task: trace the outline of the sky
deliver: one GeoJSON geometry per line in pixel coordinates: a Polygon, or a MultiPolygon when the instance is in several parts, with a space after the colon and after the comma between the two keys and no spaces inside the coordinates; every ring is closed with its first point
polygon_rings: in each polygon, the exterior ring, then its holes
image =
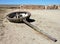
{"type": "Polygon", "coordinates": [[[24,4],[31,5],[29,4],[38,5],[55,5],[53,4],[59,5],[60,4],[60,0],[0,0],[0,4],[24,4]]]}

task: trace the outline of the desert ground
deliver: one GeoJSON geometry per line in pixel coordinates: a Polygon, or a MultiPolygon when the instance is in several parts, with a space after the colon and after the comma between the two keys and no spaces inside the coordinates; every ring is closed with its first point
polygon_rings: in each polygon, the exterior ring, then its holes
{"type": "MultiPolygon", "coordinates": [[[[51,40],[45,36],[40,33],[36,31],[24,23],[12,23],[12,22],[10,22],[7,20],[6,15],[7,15],[6,13],[8,13],[13,10],[8,10],[1,13],[0,13],[0,44],[60,44],[60,10],[19,10],[19,11],[27,11],[31,13],[31,16],[30,19],[34,19],[35,21],[34,22],[29,22],[34,25],[37,26],[40,30],[42,30],[51,36],[52,36],[52,37],[57,39],[57,42],[55,42],[51,40]]],[[[17,9],[16,11],[18,11],[17,9]]],[[[14,11],[14,10],[13,11],[14,11]]]]}

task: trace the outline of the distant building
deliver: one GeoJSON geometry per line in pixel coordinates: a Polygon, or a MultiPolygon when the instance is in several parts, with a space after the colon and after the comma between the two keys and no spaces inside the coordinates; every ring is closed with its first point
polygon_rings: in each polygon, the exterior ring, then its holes
{"type": "Polygon", "coordinates": [[[60,5],[58,5],[58,9],[60,9],[60,5]]]}
{"type": "Polygon", "coordinates": [[[58,6],[56,5],[49,5],[48,4],[47,9],[58,9],[58,6]]]}

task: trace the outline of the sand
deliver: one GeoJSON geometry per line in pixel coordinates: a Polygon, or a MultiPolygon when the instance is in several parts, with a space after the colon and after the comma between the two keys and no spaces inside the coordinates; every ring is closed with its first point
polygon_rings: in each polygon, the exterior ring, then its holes
{"type": "MultiPolygon", "coordinates": [[[[60,10],[25,10],[23,11],[28,11],[32,14],[31,15],[30,19],[34,19],[36,21],[30,23],[36,26],[48,34],[52,36],[52,37],[57,39],[59,41],[55,42],[51,40],[45,36],[44,36],[40,33],[36,31],[27,25],[23,23],[15,23],[9,22],[5,17],[3,20],[0,24],[2,24],[3,25],[1,29],[0,30],[1,31],[0,34],[0,44],[60,44],[60,10]]],[[[10,13],[8,12],[13,10],[11,10],[7,11],[7,13],[10,13]]],[[[16,11],[18,11],[17,9],[16,11]]],[[[4,14],[3,16],[5,16],[4,14]]]]}

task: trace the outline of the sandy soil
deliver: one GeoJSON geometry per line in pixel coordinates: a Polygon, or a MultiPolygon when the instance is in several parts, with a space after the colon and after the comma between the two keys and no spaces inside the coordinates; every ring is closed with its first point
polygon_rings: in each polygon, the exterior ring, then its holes
{"type": "Polygon", "coordinates": [[[31,15],[30,19],[34,19],[36,21],[30,23],[36,26],[45,32],[58,40],[57,42],[54,42],[46,37],[47,36],[43,36],[41,33],[39,33],[30,27],[23,23],[13,23],[9,22],[6,18],[4,19],[3,20],[0,24],[3,24],[0,26],[2,26],[0,30],[0,44],[60,44],[60,10],[25,10],[23,11],[28,11],[32,14],[31,15]]]}

